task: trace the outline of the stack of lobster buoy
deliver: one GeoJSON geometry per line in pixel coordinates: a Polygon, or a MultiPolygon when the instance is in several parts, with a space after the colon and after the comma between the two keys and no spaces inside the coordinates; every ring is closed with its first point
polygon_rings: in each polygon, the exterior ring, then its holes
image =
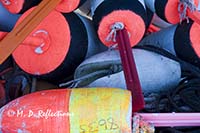
{"type": "MultiPolygon", "coordinates": [[[[46,16],[41,22],[12,53],[0,66],[0,132],[5,133],[59,132],[74,133],[89,133],[93,132],[110,133],[135,133],[144,132],[151,133],[157,131],[161,132],[166,128],[155,128],[149,123],[140,127],[135,126],[133,106],[134,99],[132,94],[137,93],[129,89],[124,75],[125,69],[121,55],[117,39],[118,31],[122,29],[126,29],[133,56],[140,85],[145,104],[145,107],[138,111],[144,113],[200,112],[200,37],[197,36],[200,31],[200,14],[198,11],[199,0],[85,0],[61,0],[57,7],[46,16]]],[[[21,23],[36,9],[42,0],[0,0],[0,41],[4,39],[14,29],[21,23]]],[[[192,126],[187,128],[187,130],[193,130],[192,126]]],[[[179,132],[185,132],[183,127],[179,132]]]]}

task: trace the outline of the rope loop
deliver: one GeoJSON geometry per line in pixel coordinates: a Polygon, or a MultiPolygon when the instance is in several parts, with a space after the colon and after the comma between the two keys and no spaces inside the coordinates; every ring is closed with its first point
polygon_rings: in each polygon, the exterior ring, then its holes
{"type": "Polygon", "coordinates": [[[120,30],[124,29],[124,24],[121,22],[115,22],[110,28],[111,30],[106,39],[106,41],[109,41],[107,42],[111,41],[116,42],[116,35],[118,30],[120,30]]]}
{"type": "Polygon", "coordinates": [[[178,7],[178,10],[180,19],[180,23],[184,20],[186,19],[188,24],[189,22],[189,17],[187,15],[187,9],[188,9],[192,12],[196,11],[197,9],[197,8],[194,3],[194,0],[180,0],[178,7]]]}

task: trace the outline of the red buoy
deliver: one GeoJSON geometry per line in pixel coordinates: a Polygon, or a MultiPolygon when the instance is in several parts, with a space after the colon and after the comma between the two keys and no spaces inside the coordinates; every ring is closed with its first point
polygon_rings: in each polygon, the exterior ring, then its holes
{"type": "MultiPolygon", "coordinates": [[[[62,14],[56,11],[52,11],[37,27],[29,36],[36,37],[43,39],[43,43],[40,43],[36,45],[26,44],[21,44],[13,53],[14,59],[21,69],[28,73],[32,75],[38,76],[55,82],[61,79],[65,78],[70,77],[77,66],[82,62],[86,55],[88,46],[87,33],[83,23],[78,16],[73,13],[69,14],[62,14]]],[[[34,9],[31,9],[23,14],[17,23],[18,24],[34,9]]]]}
{"type": "MultiPolygon", "coordinates": [[[[0,0],[0,1],[7,9],[8,10],[12,13],[16,14],[17,13],[21,13],[19,14],[23,13],[32,7],[37,5],[42,1],[40,0],[0,0]]],[[[62,0],[60,4],[58,5],[56,9],[59,11],[67,13],[68,12],[70,12],[76,9],[76,8],[81,5],[86,1],[84,0],[62,0]]]]}
{"type": "MultiPolygon", "coordinates": [[[[180,14],[184,9],[183,5],[179,5],[181,4],[180,1],[182,0],[145,0],[146,5],[162,19],[166,21],[167,22],[174,24],[178,23],[180,22],[182,18],[180,18],[180,14]]],[[[194,2],[189,5],[186,5],[189,10],[192,10],[189,8],[193,8],[191,4],[193,4],[193,6],[197,7],[198,5],[199,0],[191,0],[194,2]]],[[[185,15],[188,15],[186,11],[185,15]]]]}

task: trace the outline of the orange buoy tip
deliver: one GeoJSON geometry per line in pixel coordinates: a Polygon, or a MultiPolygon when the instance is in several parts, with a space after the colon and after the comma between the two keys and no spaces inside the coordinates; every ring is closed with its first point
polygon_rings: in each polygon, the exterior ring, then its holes
{"type": "Polygon", "coordinates": [[[56,7],[57,10],[61,12],[68,13],[76,9],[79,5],[81,0],[62,0],[60,4],[56,7]]]}
{"type": "Polygon", "coordinates": [[[200,25],[199,24],[194,22],[191,27],[189,35],[190,37],[191,44],[195,52],[200,59],[200,44],[199,46],[200,42],[200,36],[199,38],[200,30],[200,25]]]}
{"type": "Polygon", "coordinates": [[[141,39],[143,36],[145,32],[145,26],[146,28],[144,21],[141,16],[140,16],[133,12],[128,10],[116,10],[118,11],[114,11],[109,14],[105,16],[104,16],[99,25],[98,30],[98,35],[103,44],[104,44],[109,47],[117,43],[113,41],[107,41],[106,39],[110,33],[111,32],[111,28],[114,23],[119,22],[123,23],[125,27],[129,34],[131,45],[132,46],[136,45],[141,39]],[[127,17],[128,15],[128,19],[127,17]]]}

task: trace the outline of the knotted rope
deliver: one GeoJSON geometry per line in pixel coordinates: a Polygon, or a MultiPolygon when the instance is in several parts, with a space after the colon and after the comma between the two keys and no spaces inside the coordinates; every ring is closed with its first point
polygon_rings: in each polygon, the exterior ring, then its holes
{"type": "Polygon", "coordinates": [[[189,17],[187,15],[187,9],[188,9],[192,12],[196,11],[197,9],[194,3],[194,0],[180,0],[178,7],[178,10],[180,19],[180,23],[184,20],[186,19],[187,21],[188,24],[189,22],[189,17]]]}

